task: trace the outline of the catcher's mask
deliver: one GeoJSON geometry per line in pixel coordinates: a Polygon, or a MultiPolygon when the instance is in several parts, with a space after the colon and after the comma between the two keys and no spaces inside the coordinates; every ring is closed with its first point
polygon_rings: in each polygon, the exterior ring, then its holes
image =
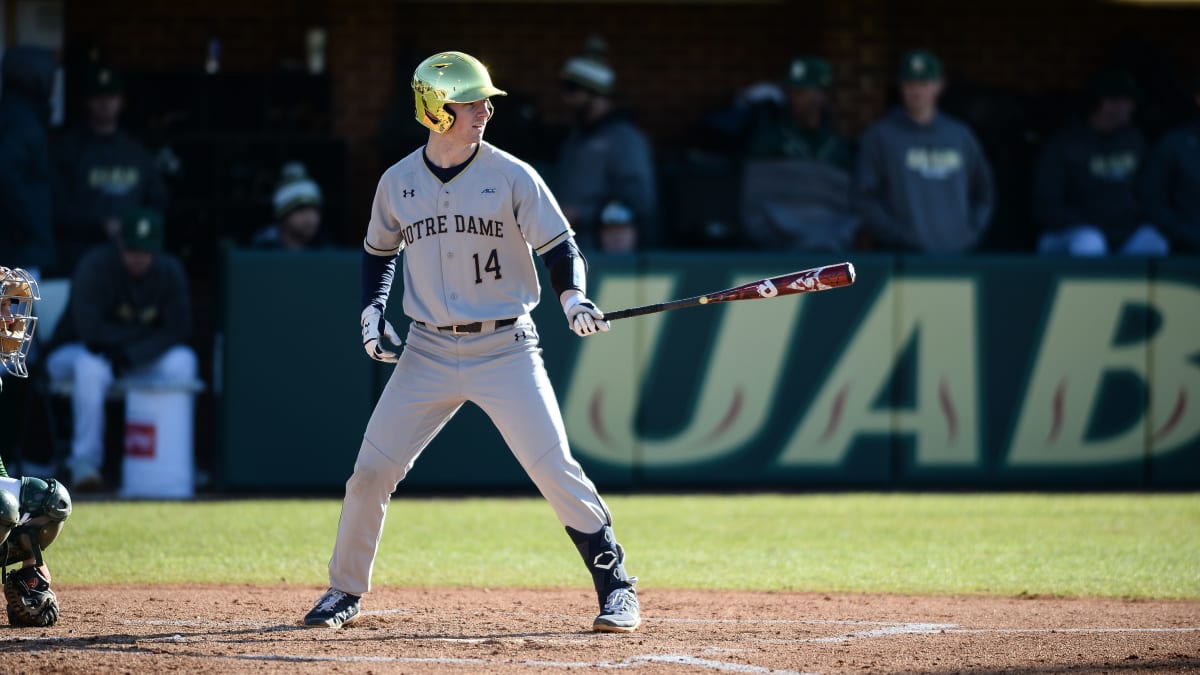
{"type": "Polygon", "coordinates": [[[494,86],[486,67],[476,58],[461,52],[450,51],[440,53],[425,59],[416,69],[411,83],[415,99],[415,118],[424,126],[440,134],[446,132],[454,122],[454,116],[445,107],[445,103],[468,103],[496,96],[506,96],[506,92],[494,86]]]}
{"type": "Polygon", "coordinates": [[[0,361],[8,372],[19,377],[26,377],[28,373],[26,359],[31,343],[37,319],[33,314],[34,300],[40,300],[40,292],[36,281],[25,269],[0,267],[0,361]]]}

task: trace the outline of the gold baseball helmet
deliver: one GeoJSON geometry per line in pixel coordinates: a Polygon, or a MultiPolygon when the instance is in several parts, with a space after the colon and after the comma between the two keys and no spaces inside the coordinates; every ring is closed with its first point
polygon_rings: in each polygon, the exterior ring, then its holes
{"type": "Polygon", "coordinates": [[[0,266],[0,361],[8,372],[19,377],[26,377],[28,372],[25,360],[29,350],[37,319],[33,314],[33,305],[35,300],[40,300],[40,293],[36,280],[25,270],[18,268],[8,268],[0,266]]]}
{"type": "Polygon", "coordinates": [[[411,83],[415,99],[415,118],[424,126],[438,133],[445,133],[454,122],[454,116],[444,108],[446,103],[468,103],[496,96],[506,96],[506,92],[494,86],[487,69],[478,59],[461,52],[449,51],[439,53],[424,60],[416,69],[411,83]]]}

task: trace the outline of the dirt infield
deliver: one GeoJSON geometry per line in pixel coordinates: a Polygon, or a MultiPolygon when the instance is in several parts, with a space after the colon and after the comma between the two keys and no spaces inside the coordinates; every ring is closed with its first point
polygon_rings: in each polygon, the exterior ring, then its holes
{"type": "Polygon", "coordinates": [[[1136,672],[1200,672],[1200,601],[1085,600],[1029,597],[921,597],[876,595],[642,590],[644,626],[631,636],[590,633],[594,597],[580,590],[382,588],[365,598],[363,617],[339,631],[300,628],[298,620],[323,589],[312,587],[175,587],[133,588],[64,586],[58,590],[64,619],[50,629],[0,628],[4,672],[119,673],[144,672],[233,673],[555,673],[599,669],[651,674],[714,673],[1013,672],[1049,673],[1136,672]]]}

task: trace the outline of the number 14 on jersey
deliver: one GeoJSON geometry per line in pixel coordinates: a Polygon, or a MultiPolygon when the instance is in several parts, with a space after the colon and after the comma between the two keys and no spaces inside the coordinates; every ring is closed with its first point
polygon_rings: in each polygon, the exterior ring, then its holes
{"type": "Polygon", "coordinates": [[[501,269],[499,262],[497,249],[492,249],[481,266],[480,253],[471,254],[474,263],[475,283],[479,284],[483,282],[483,273],[491,274],[496,281],[502,278],[501,269]]]}

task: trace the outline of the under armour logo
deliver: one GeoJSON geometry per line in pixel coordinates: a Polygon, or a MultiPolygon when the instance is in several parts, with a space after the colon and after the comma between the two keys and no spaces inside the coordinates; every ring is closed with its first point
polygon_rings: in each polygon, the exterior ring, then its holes
{"type": "Polygon", "coordinates": [[[605,551],[594,557],[593,566],[600,569],[611,570],[619,561],[616,552],[610,551],[605,551]]]}
{"type": "Polygon", "coordinates": [[[527,338],[527,334],[525,330],[521,330],[514,334],[514,340],[519,341],[523,340],[527,338]]]}
{"type": "Polygon", "coordinates": [[[404,198],[415,197],[415,189],[409,190],[411,189],[402,189],[402,195],[404,198]]]}

